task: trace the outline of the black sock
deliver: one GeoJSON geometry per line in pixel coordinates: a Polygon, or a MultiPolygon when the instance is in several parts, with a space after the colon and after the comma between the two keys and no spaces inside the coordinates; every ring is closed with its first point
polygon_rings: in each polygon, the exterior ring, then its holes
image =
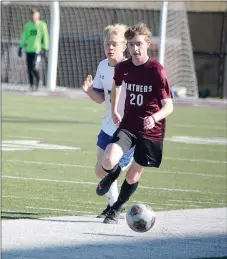
{"type": "Polygon", "coordinates": [[[128,184],[128,183],[125,178],[124,184],[123,182],[118,199],[114,204],[113,207],[114,209],[119,210],[122,206],[123,204],[127,202],[132,195],[136,190],[138,186],[139,181],[133,184],[128,184]]]}
{"type": "Polygon", "coordinates": [[[107,173],[112,175],[112,177],[111,177],[113,180],[114,181],[118,178],[121,172],[121,166],[120,168],[119,164],[115,165],[111,170],[106,170],[104,167],[103,170],[107,172],[107,173]]]}

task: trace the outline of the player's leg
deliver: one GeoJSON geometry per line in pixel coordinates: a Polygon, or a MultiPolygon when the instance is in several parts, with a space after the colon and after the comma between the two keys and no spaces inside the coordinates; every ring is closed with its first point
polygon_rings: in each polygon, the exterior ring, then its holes
{"type": "MultiPolygon", "coordinates": [[[[97,156],[97,161],[95,169],[96,174],[98,178],[104,178],[107,173],[103,170],[102,166],[102,162],[104,153],[104,149],[105,150],[107,145],[109,144],[112,139],[112,137],[107,134],[103,131],[101,131],[98,136],[97,147],[98,145],[97,156]]],[[[110,208],[116,201],[118,197],[119,191],[118,193],[117,181],[118,180],[114,181],[110,187],[109,191],[104,195],[106,195],[108,199],[108,203],[106,208],[97,216],[100,218],[105,218],[110,208]]]]}
{"type": "Polygon", "coordinates": [[[107,174],[102,167],[102,163],[104,152],[105,150],[101,148],[98,145],[97,150],[97,159],[95,167],[95,172],[97,177],[100,179],[104,178],[106,175],[107,174]]]}
{"type": "Polygon", "coordinates": [[[132,195],[136,190],[138,186],[139,180],[143,172],[144,167],[159,167],[161,163],[162,159],[162,155],[163,143],[161,140],[156,142],[141,138],[136,139],[136,145],[134,155],[134,161],[129,169],[127,173],[126,179],[122,185],[118,199],[114,205],[112,206],[110,211],[104,221],[104,223],[117,223],[119,216],[119,212],[124,204],[129,200],[132,195]]]}
{"type": "Polygon", "coordinates": [[[138,186],[138,182],[143,172],[144,168],[144,167],[133,161],[131,165],[128,170],[126,178],[123,183],[117,200],[112,207],[110,211],[106,217],[103,222],[108,224],[117,223],[120,216],[120,211],[121,211],[124,204],[129,200],[132,195],[136,190],[138,186]]]}
{"type": "Polygon", "coordinates": [[[33,57],[33,53],[26,53],[27,68],[29,81],[30,89],[33,90],[33,80],[32,67],[33,57]]]}
{"type": "MultiPolygon", "coordinates": [[[[104,195],[107,196],[108,200],[108,202],[107,207],[96,217],[101,218],[105,218],[110,209],[110,208],[117,200],[119,194],[117,184],[117,180],[115,180],[110,187],[109,191],[104,195]]],[[[97,161],[96,165],[95,170],[97,177],[102,179],[107,173],[103,170],[102,166],[102,162],[104,151],[104,150],[99,147],[98,146],[97,157],[97,161]]]]}
{"type": "Polygon", "coordinates": [[[122,155],[123,155],[123,151],[119,145],[114,143],[110,143],[107,147],[104,153],[102,164],[103,169],[105,170],[107,174],[99,183],[96,189],[96,193],[100,196],[102,196],[106,194],[109,190],[113,182],[116,181],[121,171],[121,167],[119,166],[119,162],[122,155]]]}
{"type": "Polygon", "coordinates": [[[39,86],[40,80],[40,69],[41,55],[39,54],[35,54],[34,57],[32,67],[33,74],[36,79],[36,89],[37,91],[39,86]]]}
{"type": "Polygon", "coordinates": [[[100,182],[97,187],[96,192],[99,196],[101,196],[108,192],[111,185],[118,177],[119,176],[121,171],[121,167],[119,166],[119,162],[124,153],[128,151],[133,145],[133,143],[132,136],[127,132],[121,130],[117,130],[113,137],[112,143],[108,145],[104,153],[104,155],[102,163],[103,169],[108,173],[100,182]]]}

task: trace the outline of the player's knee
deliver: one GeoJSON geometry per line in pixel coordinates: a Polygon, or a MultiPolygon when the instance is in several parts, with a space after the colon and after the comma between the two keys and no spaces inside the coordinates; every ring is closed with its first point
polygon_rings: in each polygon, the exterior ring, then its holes
{"type": "Polygon", "coordinates": [[[137,183],[139,179],[136,178],[138,177],[127,176],[126,179],[127,183],[131,185],[137,183]]]}
{"type": "Polygon", "coordinates": [[[102,162],[102,166],[105,171],[108,170],[110,170],[115,166],[112,160],[108,157],[106,158],[104,158],[102,162]]]}

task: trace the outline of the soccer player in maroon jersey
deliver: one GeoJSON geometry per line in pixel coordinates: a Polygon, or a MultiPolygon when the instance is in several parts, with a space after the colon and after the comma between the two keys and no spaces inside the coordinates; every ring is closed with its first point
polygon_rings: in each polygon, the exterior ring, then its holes
{"type": "Polygon", "coordinates": [[[127,173],[126,178],[122,185],[118,199],[114,204],[104,220],[104,223],[117,223],[122,206],[127,202],[138,186],[138,182],[142,174],[145,167],[159,167],[162,160],[163,140],[165,135],[166,123],[165,118],[172,113],[173,108],[171,91],[163,68],[161,64],[154,60],[152,61],[148,55],[148,49],[151,43],[151,32],[145,24],[141,23],[128,28],[125,34],[128,48],[131,58],[118,64],[115,69],[114,79],[111,96],[112,116],[114,121],[119,127],[113,137],[112,143],[108,145],[105,151],[102,163],[103,169],[109,174],[100,181],[97,187],[96,191],[99,196],[104,195],[109,189],[113,181],[117,179],[120,173],[119,161],[123,154],[128,151],[131,147],[135,146],[134,160],[127,173]],[[120,86],[126,87],[126,94],[125,109],[123,119],[117,112],[117,106],[119,98],[120,86]]]}

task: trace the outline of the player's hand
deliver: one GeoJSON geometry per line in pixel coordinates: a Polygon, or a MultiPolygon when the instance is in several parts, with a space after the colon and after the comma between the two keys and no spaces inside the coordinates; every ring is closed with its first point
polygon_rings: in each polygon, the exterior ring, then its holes
{"type": "Polygon", "coordinates": [[[148,130],[151,129],[155,127],[155,122],[152,116],[148,116],[144,118],[144,129],[148,130]]]}
{"type": "Polygon", "coordinates": [[[83,91],[88,94],[92,91],[93,81],[92,76],[90,75],[88,75],[84,82],[82,86],[83,91]]]}
{"type": "Polygon", "coordinates": [[[22,57],[22,48],[19,48],[18,51],[18,57],[22,57]]]}
{"type": "Polygon", "coordinates": [[[112,118],[114,123],[118,126],[119,126],[122,119],[119,113],[115,112],[116,113],[112,113],[112,118]]]}

